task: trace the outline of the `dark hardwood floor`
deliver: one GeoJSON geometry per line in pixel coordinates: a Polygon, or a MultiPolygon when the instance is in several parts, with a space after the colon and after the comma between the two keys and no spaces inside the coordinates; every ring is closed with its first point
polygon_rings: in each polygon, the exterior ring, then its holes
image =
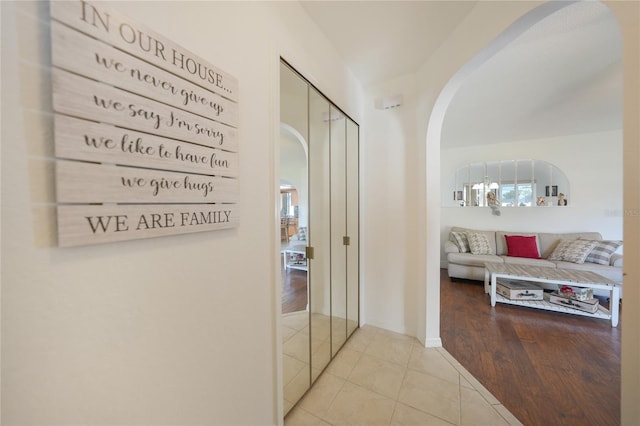
{"type": "Polygon", "coordinates": [[[285,272],[284,268],[282,268],[282,296],[281,294],[282,310],[283,314],[305,310],[307,303],[307,272],[299,270],[291,269],[285,272]]]}
{"type": "Polygon", "coordinates": [[[485,295],[482,282],[462,280],[451,281],[443,268],[441,272],[441,336],[444,348],[455,358],[522,422],[526,425],[620,425],[620,365],[621,323],[613,329],[609,321],[502,304],[491,309],[489,296],[485,295]]]}

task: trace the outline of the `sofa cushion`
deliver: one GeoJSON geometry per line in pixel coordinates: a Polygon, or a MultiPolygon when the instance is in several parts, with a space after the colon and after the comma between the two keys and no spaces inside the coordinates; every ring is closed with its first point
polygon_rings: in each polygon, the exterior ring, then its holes
{"type": "Polygon", "coordinates": [[[469,252],[469,245],[466,233],[457,231],[451,231],[450,236],[450,240],[456,244],[458,248],[460,253],[464,253],[469,252]]]}
{"type": "Polygon", "coordinates": [[[470,253],[449,253],[447,256],[448,264],[461,264],[471,266],[484,267],[484,263],[503,263],[503,258],[499,256],[493,255],[474,255],[470,253]]]}
{"type": "Polygon", "coordinates": [[[611,257],[610,262],[610,266],[619,267],[617,268],[622,268],[623,264],[623,255],[619,253],[614,253],[611,257]]]}
{"type": "Polygon", "coordinates": [[[467,235],[467,239],[469,243],[469,248],[471,253],[475,255],[490,255],[496,253],[492,249],[490,242],[488,238],[485,234],[469,232],[467,235]]]}
{"type": "Polygon", "coordinates": [[[453,242],[449,240],[447,240],[446,242],[445,240],[444,249],[445,253],[459,253],[460,251],[458,246],[453,242]]]}
{"type": "Polygon", "coordinates": [[[570,240],[581,238],[591,240],[601,240],[602,238],[601,234],[597,232],[581,232],[577,233],[538,233],[539,249],[541,257],[548,258],[556,247],[560,240],[565,239],[572,239],[570,240]]]}
{"type": "Polygon", "coordinates": [[[596,242],[596,244],[585,260],[585,262],[590,263],[594,263],[604,265],[609,265],[611,260],[611,256],[622,246],[622,241],[617,241],[601,240],[596,242]]]}
{"type": "Polygon", "coordinates": [[[538,259],[540,257],[537,244],[537,237],[534,235],[530,236],[512,235],[504,235],[508,250],[506,256],[538,259]]]}
{"type": "Polygon", "coordinates": [[[453,278],[458,278],[474,280],[479,281],[484,281],[485,277],[485,270],[484,266],[471,266],[459,264],[454,264],[450,263],[448,267],[448,275],[453,278]]]}
{"type": "Polygon", "coordinates": [[[597,241],[574,239],[575,240],[567,239],[562,239],[548,258],[550,260],[564,261],[581,264],[584,262],[588,255],[595,246],[597,241]]]}

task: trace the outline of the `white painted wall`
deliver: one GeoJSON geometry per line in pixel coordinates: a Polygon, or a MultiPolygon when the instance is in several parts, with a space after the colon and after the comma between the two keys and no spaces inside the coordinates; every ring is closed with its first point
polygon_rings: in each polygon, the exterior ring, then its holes
{"type": "Polygon", "coordinates": [[[56,248],[52,146],[51,85],[47,2],[2,2],[2,424],[245,424],[278,424],[281,411],[278,355],[281,340],[277,328],[280,299],[276,200],[278,185],[275,169],[279,132],[278,77],[280,53],[303,72],[312,74],[317,86],[358,121],[361,102],[359,85],[342,65],[338,54],[295,2],[113,2],[110,6],[169,38],[237,77],[240,85],[239,131],[241,224],[237,229],[66,249],[56,248]]]}
{"type": "Polygon", "coordinates": [[[415,250],[417,235],[417,203],[421,197],[418,192],[419,182],[418,174],[419,162],[415,112],[416,106],[416,87],[415,76],[405,76],[375,87],[368,88],[366,101],[366,125],[362,129],[361,156],[362,160],[361,169],[362,180],[361,193],[361,280],[365,285],[363,297],[363,319],[369,324],[416,336],[418,319],[415,302],[418,296],[418,286],[417,277],[420,261],[415,250]],[[386,110],[375,109],[374,102],[378,97],[399,94],[404,96],[403,106],[386,110]]]}
{"type": "MultiPolygon", "coordinates": [[[[501,216],[494,216],[488,208],[443,207],[441,215],[441,248],[448,237],[451,226],[459,226],[477,229],[490,229],[511,231],[548,232],[598,231],[607,239],[623,239],[623,217],[622,210],[623,188],[622,164],[623,158],[622,131],[611,131],[589,134],[575,135],[476,147],[455,148],[441,151],[441,176],[443,182],[448,182],[457,168],[470,162],[531,158],[544,160],[559,167],[567,176],[570,186],[568,205],[564,207],[501,208],[501,216]]],[[[442,249],[441,256],[441,266],[446,268],[446,257],[442,249]]]]}
{"type": "Polygon", "coordinates": [[[479,2],[452,35],[415,75],[402,76],[366,88],[365,117],[361,147],[362,164],[361,275],[365,288],[363,298],[364,318],[367,323],[417,336],[422,342],[430,346],[440,346],[439,331],[440,206],[440,143],[427,143],[427,129],[434,105],[443,88],[457,71],[519,17],[535,6],[536,2],[479,2]],[[404,95],[404,105],[387,111],[373,108],[376,97],[397,95],[404,95]]]}

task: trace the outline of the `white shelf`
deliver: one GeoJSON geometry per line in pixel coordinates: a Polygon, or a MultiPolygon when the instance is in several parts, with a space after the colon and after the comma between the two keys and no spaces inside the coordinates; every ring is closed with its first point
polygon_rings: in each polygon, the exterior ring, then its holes
{"type": "MultiPolygon", "coordinates": [[[[512,300],[498,294],[496,294],[496,302],[527,307],[564,313],[575,315],[579,315],[604,319],[611,319],[611,315],[610,311],[600,305],[597,312],[591,313],[561,306],[556,304],[552,304],[548,300],[531,301],[533,300],[512,300]]],[[[549,295],[546,292],[544,296],[547,300],[549,295]]]]}
{"type": "Polygon", "coordinates": [[[617,327],[619,319],[620,284],[595,273],[587,271],[578,271],[526,265],[500,264],[485,263],[485,289],[491,293],[491,304],[494,308],[497,302],[534,308],[538,309],[610,320],[612,327],[617,327]],[[593,313],[586,312],[550,303],[548,293],[544,301],[522,301],[510,300],[498,294],[496,290],[498,278],[522,280],[528,282],[572,286],[608,290],[610,294],[610,306],[608,310],[600,306],[597,312],[593,313]]]}
{"type": "Polygon", "coordinates": [[[286,267],[286,269],[293,269],[307,271],[307,265],[303,264],[287,264],[286,267]]]}
{"type": "Polygon", "coordinates": [[[307,259],[303,257],[301,260],[292,260],[293,255],[297,257],[300,255],[304,256],[305,251],[299,248],[291,248],[282,250],[283,255],[283,259],[285,271],[289,269],[294,269],[299,270],[308,271],[308,266],[307,259]]]}

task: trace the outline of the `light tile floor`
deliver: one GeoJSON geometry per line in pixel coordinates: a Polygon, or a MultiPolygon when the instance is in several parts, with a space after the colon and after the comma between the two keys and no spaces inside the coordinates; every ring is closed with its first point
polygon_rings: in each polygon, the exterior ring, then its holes
{"type": "Polygon", "coordinates": [[[315,380],[322,372],[321,366],[328,364],[331,358],[332,347],[340,347],[346,339],[347,329],[352,330],[357,329],[357,322],[336,318],[332,319],[328,316],[320,314],[310,314],[306,311],[283,314],[282,319],[283,366],[284,404],[285,416],[305,392],[311,379],[315,380]],[[309,363],[309,350],[315,363],[312,369],[309,363]]]}
{"type": "Polygon", "coordinates": [[[309,391],[285,418],[285,426],[310,425],[470,425],[479,426],[522,425],[519,421],[443,348],[425,348],[414,338],[365,325],[356,331],[309,391]]]}

